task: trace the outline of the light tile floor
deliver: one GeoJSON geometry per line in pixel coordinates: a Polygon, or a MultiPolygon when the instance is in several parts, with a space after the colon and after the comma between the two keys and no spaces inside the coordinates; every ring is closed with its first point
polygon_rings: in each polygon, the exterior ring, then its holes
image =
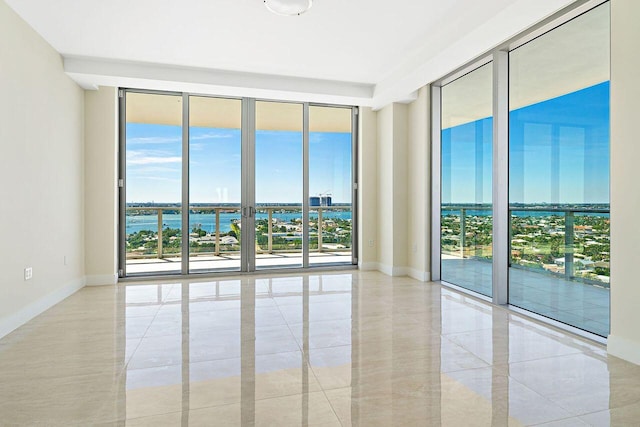
{"type": "MultiPolygon", "coordinates": [[[[509,303],[516,306],[596,334],[605,337],[609,334],[610,315],[609,310],[609,289],[606,288],[564,279],[563,277],[521,268],[509,268],[509,303]]],[[[491,263],[472,259],[449,258],[442,261],[442,280],[460,286],[485,295],[491,295],[492,271],[491,263]]]]}
{"type": "Polygon", "coordinates": [[[607,355],[604,347],[437,285],[370,272],[347,271],[322,274],[259,275],[211,280],[164,282],[85,288],[0,341],[0,425],[109,426],[349,426],[511,426],[528,425],[561,426],[637,426],[640,419],[640,367],[607,355]]]}

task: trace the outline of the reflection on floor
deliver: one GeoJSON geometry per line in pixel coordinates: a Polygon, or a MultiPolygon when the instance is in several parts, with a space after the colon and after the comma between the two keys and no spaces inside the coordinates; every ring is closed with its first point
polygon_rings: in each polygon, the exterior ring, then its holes
{"type": "Polygon", "coordinates": [[[576,426],[636,425],[640,415],[640,367],[607,355],[604,347],[434,284],[418,282],[408,278],[393,278],[374,272],[349,271],[326,274],[259,275],[206,281],[177,281],[85,288],[0,341],[0,425],[111,425],[142,426],[177,425],[340,426],[443,425],[447,426],[530,425],[576,426]]]}
{"type": "MultiPolygon", "coordinates": [[[[180,257],[166,257],[162,259],[153,258],[143,259],[133,259],[127,260],[127,275],[157,273],[166,273],[179,272],[181,268],[180,257]]],[[[231,271],[240,269],[240,254],[231,254],[229,255],[191,257],[190,262],[191,272],[200,272],[231,271]]],[[[298,267],[302,265],[302,253],[293,253],[261,254],[256,255],[256,268],[277,268],[298,267]]],[[[352,264],[352,252],[329,252],[317,253],[311,252],[309,256],[310,265],[347,264],[352,264]]]]}
{"type": "MultiPolygon", "coordinates": [[[[557,276],[519,268],[509,268],[509,303],[516,306],[605,337],[609,335],[609,289],[567,280],[557,276]]],[[[486,295],[491,295],[491,263],[472,259],[452,259],[442,259],[442,280],[474,291],[486,295]]]]}

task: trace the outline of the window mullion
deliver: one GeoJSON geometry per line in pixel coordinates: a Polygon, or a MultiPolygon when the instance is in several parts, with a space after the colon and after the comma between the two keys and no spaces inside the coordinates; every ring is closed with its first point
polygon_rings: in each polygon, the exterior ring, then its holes
{"type": "Polygon", "coordinates": [[[508,62],[509,56],[507,51],[498,51],[494,53],[493,68],[493,190],[492,194],[493,208],[492,281],[493,291],[492,296],[494,304],[508,304],[508,264],[510,256],[509,251],[509,209],[508,202],[509,132],[508,128],[509,112],[508,74],[509,70],[508,62]]]}

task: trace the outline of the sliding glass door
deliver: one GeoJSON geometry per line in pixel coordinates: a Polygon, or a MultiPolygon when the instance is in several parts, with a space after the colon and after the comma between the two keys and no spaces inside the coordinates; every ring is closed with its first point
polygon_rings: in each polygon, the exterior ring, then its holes
{"type": "Polygon", "coordinates": [[[247,271],[259,269],[307,267],[311,265],[344,264],[355,264],[354,242],[353,173],[353,107],[312,106],[308,104],[223,98],[129,90],[121,90],[121,177],[120,275],[177,274],[247,271]],[[310,189],[317,195],[309,197],[310,189]]]}
{"type": "Polygon", "coordinates": [[[241,267],[240,227],[241,217],[241,165],[242,145],[241,134],[242,104],[241,100],[190,96],[189,101],[189,272],[226,271],[239,271],[241,267]]]}
{"type": "Polygon", "coordinates": [[[309,265],[325,265],[351,261],[353,250],[353,150],[352,109],[321,106],[310,106],[309,111],[309,200],[310,204],[309,233],[309,265]]]}
{"type": "Polygon", "coordinates": [[[163,274],[178,273],[182,271],[182,153],[182,119],[183,101],[180,95],[140,93],[128,93],[127,98],[124,128],[126,139],[125,149],[120,151],[125,155],[124,164],[128,184],[121,189],[121,207],[124,211],[121,217],[121,241],[125,245],[121,250],[121,265],[124,257],[127,274],[163,274]]]}
{"type": "Polygon", "coordinates": [[[303,266],[303,188],[303,104],[257,101],[256,105],[255,162],[256,239],[255,246],[255,264],[257,269],[279,267],[303,266]]]}

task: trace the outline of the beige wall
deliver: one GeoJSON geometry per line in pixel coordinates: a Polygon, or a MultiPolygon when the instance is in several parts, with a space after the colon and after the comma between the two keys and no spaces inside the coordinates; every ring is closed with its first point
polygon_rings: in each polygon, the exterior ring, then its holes
{"type": "Polygon", "coordinates": [[[378,190],[377,199],[377,234],[378,238],[377,245],[377,256],[378,268],[390,275],[393,264],[393,169],[393,121],[394,105],[390,104],[377,112],[377,175],[376,186],[378,190]]]}
{"type": "MultiPolygon", "coordinates": [[[[409,105],[401,104],[390,104],[377,112],[377,156],[376,167],[377,207],[374,219],[369,209],[361,208],[362,222],[369,223],[374,220],[377,224],[376,261],[375,268],[389,275],[408,275],[419,280],[426,281],[430,279],[430,121],[430,91],[427,86],[419,90],[417,99],[409,105]]],[[[362,186],[366,186],[368,181],[372,181],[371,174],[365,174],[362,186]]],[[[366,246],[368,237],[361,232],[361,238],[366,246]]],[[[368,258],[374,254],[367,253],[368,258]]],[[[361,161],[360,168],[364,167],[361,161]]]]}
{"type": "Polygon", "coordinates": [[[358,210],[359,214],[358,229],[358,246],[359,250],[358,261],[360,268],[369,270],[377,268],[377,113],[366,107],[359,108],[358,149],[358,210]]]}
{"type": "Polygon", "coordinates": [[[84,173],[83,168],[83,91],[64,74],[60,55],[7,6],[4,1],[0,1],[0,92],[2,96],[0,103],[0,141],[2,149],[0,173],[0,233],[3,243],[0,247],[0,337],[84,285],[83,194],[84,173]],[[33,267],[33,279],[24,281],[24,267],[33,267]]]}
{"type": "Polygon", "coordinates": [[[407,274],[408,232],[407,220],[408,202],[408,194],[407,190],[408,182],[408,106],[405,104],[393,104],[392,174],[393,184],[392,193],[393,227],[386,231],[391,233],[393,244],[393,263],[394,269],[400,269],[401,274],[407,274]]]}
{"type": "Polygon", "coordinates": [[[409,104],[408,130],[409,128],[407,169],[408,173],[407,186],[409,196],[407,200],[407,212],[408,238],[407,242],[409,275],[417,279],[425,281],[430,279],[430,237],[430,188],[431,184],[430,175],[431,166],[430,161],[430,87],[424,87],[419,90],[417,100],[409,104]]]}
{"type": "Polygon", "coordinates": [[[86,91],[85,96],[85,192],[85,264],[87,284],[92,285],[113,284],[117,282],[117,206],[118,206],[116,181],[117,177],[118,101],[116,88],[102,87],[97,91],[86,91]]]}
{"type": "Polygon", "coordinates": [[[640,35],[640,27],[637,22],[640,17],[640,3],[636,0],[612,0],[611,5],[611,198],[611,332],[608,343],[609,353],[640,364],[640,282],[638,278],[637,259],[640,237],[640,223],[637,216],[640,211],[640,192],[637,187],[640,180],[640,170],[637,165],[640,158],[640,146],[637,127],[640,93],[640,82],[637,77],[640,66],[640,51],[637,46],[640,35]]]}
{"type": "Polygon", "coordinates": [[[408,106],[401,104],[390,104],[378,112],[377,119],[377,186],[378,190],[377,199],[377,261],[379,270],[391,275],[402,275],[407,274],[407,178],[408,134],[408,106]]]}

